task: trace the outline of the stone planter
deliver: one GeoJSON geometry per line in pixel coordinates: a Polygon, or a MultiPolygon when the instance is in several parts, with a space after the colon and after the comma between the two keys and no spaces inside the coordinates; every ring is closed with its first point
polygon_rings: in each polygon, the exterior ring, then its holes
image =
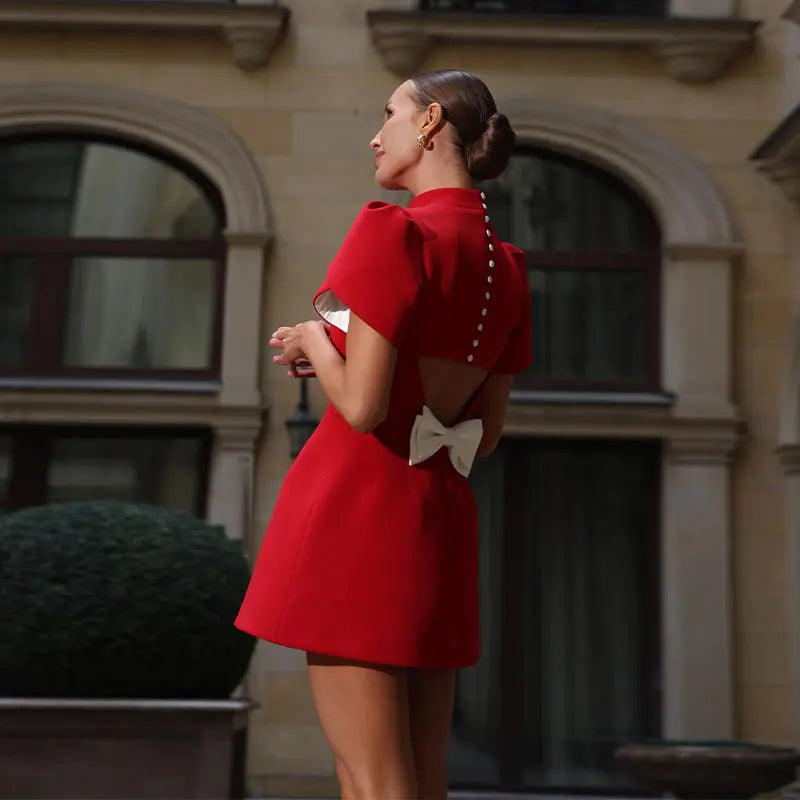
{"type": "Polygon", "coordinates": [[[616,758],[636,780],[655,791],[669,793],[682,800],[748,800],[759,794],[774,791],[794,781],[800,760],[800,752],[792,749],[737,742],[679,742],[664,741],[642,744],[632,744],[621,747],[615,753],[616,758]]]}
{"type": "Polygon", "coordinates": [[[254,704],[246,699],[213,700],[96,700],[33,698],[1,698],[0,703],[0,798],[78,800],[141,800],[170,798],[219,800],[244,797],[247,714],[254,704]]]}

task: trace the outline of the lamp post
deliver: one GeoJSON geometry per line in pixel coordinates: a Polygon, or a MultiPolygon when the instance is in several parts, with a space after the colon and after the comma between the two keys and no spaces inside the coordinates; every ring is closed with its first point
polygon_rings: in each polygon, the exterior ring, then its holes
{"type": "Polygon", "coordinates": [[[290,443],[290,454],[292,458],[296,457],[318,425],[318,421],[310,411],[309,407],[306,378],[300,378],[300,401],[294,410],[285,421],[290,443]]]}

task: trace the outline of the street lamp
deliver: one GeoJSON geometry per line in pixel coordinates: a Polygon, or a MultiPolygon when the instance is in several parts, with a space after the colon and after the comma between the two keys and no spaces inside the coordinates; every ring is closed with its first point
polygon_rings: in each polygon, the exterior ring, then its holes
{"type": "Polygon", "coordinates": [[[294,410],[285,421],[290,443],[290,454],[293,458],[297,456],[318,425],[318,421],[309,409],[306,378],[300,378],[300,401],[294,410]]]}

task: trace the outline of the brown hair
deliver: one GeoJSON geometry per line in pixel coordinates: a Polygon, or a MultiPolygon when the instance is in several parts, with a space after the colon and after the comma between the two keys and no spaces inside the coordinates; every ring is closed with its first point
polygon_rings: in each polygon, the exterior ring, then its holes
{"type": "Polygon", "coordinates": [[[421,111],[434,103],[441,105],[446,120],[450,122],[455,132],[455,144],[463,156],[469,175],[476,181],[494,178],[501,174],[507,165],[513,150],[516,137],[507,117],[498,111],[492,95],[482,80],[468,72],[457,70],[441,70],[420,73],[412,77],[417,93],[417,104],[421,111]]]}

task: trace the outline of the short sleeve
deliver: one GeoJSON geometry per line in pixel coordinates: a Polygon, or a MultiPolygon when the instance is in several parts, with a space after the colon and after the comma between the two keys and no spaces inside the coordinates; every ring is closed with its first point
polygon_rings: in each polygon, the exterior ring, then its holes
{"type": "Polygon", "coordinates": [[[400,206],[373,201],[364,207],[354,222],[338,252],[331,263],[326,276],[314,299],[315,310],[334,326],[347,331],[350,310],[397,347],[402,340],[413,312],[423,275],[422,236],[410,215],[400,206]]]}
{"type": "Polygon", "coordinates": [[[518,319],[511,331],[506,345],[492,371],[496,374],[515,374],[523,371],[529,367],[532,360],[531,300],[524,255],[523,251],[509,244],[503,243],[504,249],[516,268],[517,293],[521,300],[518,319]]]}

